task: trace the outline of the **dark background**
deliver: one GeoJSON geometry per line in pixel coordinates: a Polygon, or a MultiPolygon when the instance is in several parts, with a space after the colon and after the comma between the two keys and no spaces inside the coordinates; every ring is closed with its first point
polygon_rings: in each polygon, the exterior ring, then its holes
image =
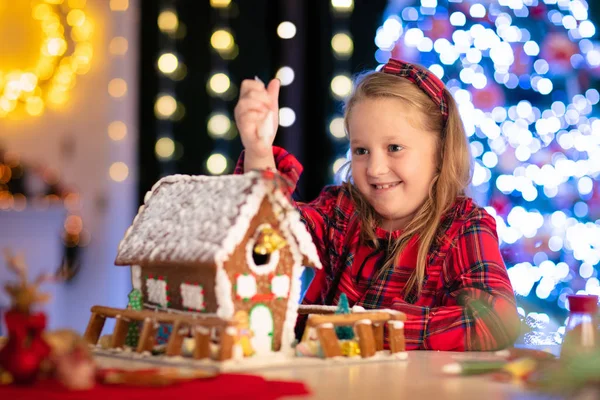
{"type": "MultiPolygon", "coordinates": [[[[237,96],[226,102],[212,97],[206,91],[206,83],[215,68],[225,66],[232,83],[238,87],[243,79],[259,76],[265,82],[274,77],[279,66],[294,64],[296,78],[292,85],[282,87],[280,95],[280,107],[293,102],[297,120],[290,128],[279,127],[275,144],[286,147],[296,155],[305,167],[297,193],[298,197],[304,200],[314,199],[325,184],[331,183],[331,165],[335,158],[343,153],[343,143],[329,139],[328,126],[332,113],[341,111],[341,104],[331,97],[329,85],[335,71],[339,70],[340,62],[334,58],[330,43],[334,27],[343,22],[351,33],[354,41],[354,55],[342,66],[351,73],[376,67],[374,35],[381,22],[382,14],[388,0],[356,0],[353,13],[343,18],[336,17],[330,10],[330,2],[325,0],[255,0],[233,1],[229,11],[213,10],[208,0],[186,0],[173,1],[143,0],[142,5],[140,83],[140,128],[139,147],[140,173],[139,200],[141,204],[145,192],[163,175],[171,173],[207,174],[205,161],[210,153],[216,149],[224,150],[234,163],[242,149],[239,135],[230,140],[212,139],[207,133],[206,122],[213,108],[226,109],[232,118],[237,96]],[[164,50],[163,33],[159,31],[156,21],[161,9],[169,5],[177,10],[180,21],[186,28],[186,36],[175,41],[175,51],[187,67],[188,73],[185,79],[174,83],[172,89],[176,99],[186,107],[185,117],[170,126],[174,140],[181,145],[179,159],[167,162],[158,161],[154,152],[155,142],[164,128],[164,122],[156,119],[153,112],[155,100],[163,78],[156,68],[157,55],[164,50]],[[240,52],[234,60],[223,61],[210,46],[210,37],[215,28],[223,25],[225,20],[232,32],[240,52]],[[297,24],[297,34],[292,40],[281,40],[276,33],[276,27],[283,20],[289,20],[297,24]]],[[[226,172],[232,172],[232,164],[226,172]]]]}

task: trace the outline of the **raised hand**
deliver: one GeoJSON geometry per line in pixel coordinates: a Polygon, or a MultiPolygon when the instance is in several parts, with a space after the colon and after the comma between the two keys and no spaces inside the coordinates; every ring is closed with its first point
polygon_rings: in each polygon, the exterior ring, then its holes
{"type": "MultiPolygon", "coordinates": [[[[278,126],[278,101],[280,85],[280,81],[276,79],[271,80],[266,88],[260,80],[251,80],[247,79],[242,82],[240,90],[240,96],[234,111],[236,124],[244,147],[246,151],[246,157],[251,159],[260,160],[268,159],[272,158],[272,146],[278,126]]],[[[265,168],[272,165],[253,165],[254,168],[265,168]]]]}

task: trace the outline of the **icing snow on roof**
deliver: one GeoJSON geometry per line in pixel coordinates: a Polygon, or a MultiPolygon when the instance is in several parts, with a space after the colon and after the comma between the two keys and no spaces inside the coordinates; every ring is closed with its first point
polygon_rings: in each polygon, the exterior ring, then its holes
{"type": "Polygon", "coordinates": [[[298,214],[284,195],[272,195],[276,190],[272,180],[263,178],[260,172],[253,171],[242,175],[203,176],[174,175],[163,178],[155,184],[151,191],[147,193],[144,203],[119,246],[116,263],[120,265],[145,264],[218,263],[225,261],[245,236],[251,220],[256,214],[265,195],[283,207],[292,228],[292,234],[296,237],[301,253],[317,266],[321,267],[316,249],[298,214]]]}

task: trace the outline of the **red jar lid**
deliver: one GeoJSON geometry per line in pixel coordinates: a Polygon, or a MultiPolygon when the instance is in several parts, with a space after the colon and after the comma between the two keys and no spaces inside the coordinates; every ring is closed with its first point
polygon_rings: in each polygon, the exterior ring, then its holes
{"type": "Polygon", "coordinates": [[[569,295],[567,296],[570,312],[597,313],[598,309],[598,296],[594,295],[569,295]]]}

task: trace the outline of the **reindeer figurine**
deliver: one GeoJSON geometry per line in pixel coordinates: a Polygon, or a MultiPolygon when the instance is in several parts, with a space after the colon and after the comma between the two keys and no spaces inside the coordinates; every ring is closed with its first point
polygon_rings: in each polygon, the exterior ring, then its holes
{"type": "Polygon", "coordinates": [[[0,350],[0,367],[10,373],[15,383],[30,383],[35,380],[40,369],[40,365],[50,354],[50,347],[43,338],[42,334],[46,326],[46,315],[40,312],[32,312],[33,306],[47,302],[50,298],[49,294],[39,292],[38,288],[40,284],[51,279],[46,275],[41,275],[32,283],[28,282],[27,268],[23,255],[14,256],[11,251],[5,249],[5,257],[8,268],[14,271],[19,278],[19,282],[6,284],[5,289],[11,298],[12,306],[10,310],[5,313],[5,320],[8,331],[8,341],[0,350]]]}

